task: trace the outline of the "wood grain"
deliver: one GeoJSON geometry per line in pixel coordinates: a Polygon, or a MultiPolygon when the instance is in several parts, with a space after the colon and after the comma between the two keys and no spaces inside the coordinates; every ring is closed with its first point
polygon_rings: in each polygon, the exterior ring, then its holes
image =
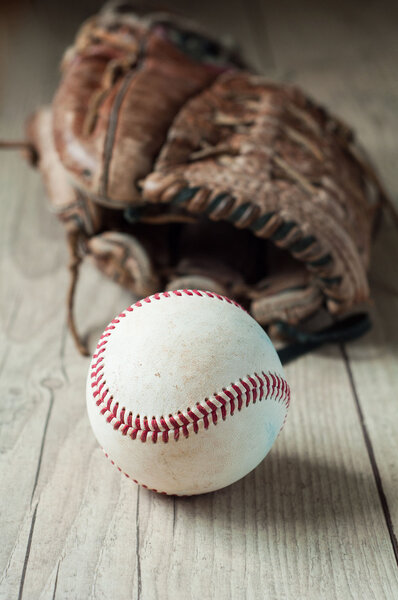
{"type": "MultiPolygon", "coordinates": [[[[301,359],[286,369],[294,397],[287,424],[268,458],[245,479],[217,493],[191,498],[166,498],[136,487],[104,458],[91,433],[85,410],[84,391],[88,362],[77,354],[66,329],[64,295],[67,282],[66,257],[62,228],[48,210],[39,177],[14,154],[4,154],[1,161],[0,212],[0,470],[1,492],[0,599],[115,599],[197,598],[238,599],[391,599],[398,596],[398,581],[393,529],[398,527],[397,410],[395,400],[397,384],[397,234],[391,223],[385,223],[375,249],[371,278],[375,301],[372,313],[375,327],[370,335],[345,349],[328,348],[301,359]]],[[[393,19],[397,10],[391,2],[383,13],[372,5],[333,3],[300,5],[286,0],[281,3],[233,0],[227,10],[221,3],[193,2],[188,7],[177,0],[172,5],[206,21],[220,35],[230,30],[245,46],[248,57],[260,69],[298,82],[356,126],[394,196],[398,189],[396,169],[398,126],[395,104],[397,92],[394,61],[398,50],[393,19]]],[[[20,137],[25,116],[36,106],[49,100],[57,82],[57,67],[63,47],[71,41],[78,22],[96,9],[96,2],[72,2],[64,9],[57,3],[43,2],[6,5],[0,9],[0,34],[4,58],[1,65],[0,132],[6,137],[20,137]]],[[[84,265],[77,300],[79,327],[88,334],[92,349],[105,324],[132,301],[129,295],[101,277],[90,265],[84,265]]]]}

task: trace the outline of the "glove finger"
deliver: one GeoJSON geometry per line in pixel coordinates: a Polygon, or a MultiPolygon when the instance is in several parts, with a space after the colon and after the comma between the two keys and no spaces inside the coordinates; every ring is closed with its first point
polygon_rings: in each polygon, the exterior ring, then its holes
{"type": "Polygon", "coordinates": [[[106,275],[124,287],[141,296],[145,296],[153,293],[159,289],[160,285],[159,278],[155,275],[152,263],[147,252],[140,242],[131,235],[115,232],[106,232],[91,238],[87,241],[87,250],[91,259],[98,268],[106,275]]]}

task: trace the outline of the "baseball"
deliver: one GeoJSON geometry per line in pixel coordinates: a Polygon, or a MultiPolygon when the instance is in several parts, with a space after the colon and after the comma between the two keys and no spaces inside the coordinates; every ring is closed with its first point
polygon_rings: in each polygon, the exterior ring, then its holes
{"type": "Polygon", "coordinates": [[[191,495],[214,491],[237,481],[257,466],[268,453],[284,423],[289,405],[290,392],[277,354],[269,338],[260,325],[235,301],[211,292],[192,290],[177,290],[153,295],[133,304],[112,321],[100,338],[90,366],[87,387],[88,415],[96,438],[111,461],[122,473],[144,487],[166,494],[191,495]]]}

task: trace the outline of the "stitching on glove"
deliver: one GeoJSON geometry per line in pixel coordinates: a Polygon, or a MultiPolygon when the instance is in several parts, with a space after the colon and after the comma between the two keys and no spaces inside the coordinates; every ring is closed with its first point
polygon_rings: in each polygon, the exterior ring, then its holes
{"type": "Polygon", "coordinates": [[[229,221],[239,228],[248,228],[258,237],[271,239],[275,245],[290,251],[293,257],[305,263],[310,271],[317,274],[321,286],[325,295],[332,297],[334,302],[338,303],[339,299],[336,295],[336,288],[342,283],[342,276],[335,273],[335,266],[331,253],[320,250],[320,245],[315,236],[306,235],[302,230],[297,222],[289,220],[276,211],[271,211],[264,214],[259,214],[259,207],[249,202],[239,204],[233,196],[226,192],[211,193],[206,187],[182,187],[172,200],[171,204],[181,206],[186,205],[187,210],[197,212],[198,208],[211,219],[217,220],[221,219],[229,221]],[[200,207],[197,206],[197,198],[200,198],[200,207]]]}

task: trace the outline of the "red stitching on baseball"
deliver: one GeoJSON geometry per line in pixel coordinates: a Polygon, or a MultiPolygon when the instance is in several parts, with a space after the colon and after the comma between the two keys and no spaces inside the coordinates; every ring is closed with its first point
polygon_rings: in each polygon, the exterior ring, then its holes
{"type": "Polygon", "coordinates": [[[232,388],[233,388],[236,394],[237,399],[238,403],[238,411],[240,411],[242,407],[243,402],[241,389],[236,384],[232,384],[232,388]]]}
{"type": "Polygon", "coordinates": [[[135,303],[129,307],[108,325],[98,343],[91,367],[91,372],[93,395],[101,414],[105,416],[107,422],[112,423],[114,430],[120,430],[123,436],[129,435],[134,440],[138,438],[144,443],[149,439],[156,444],[160,439],[166,444],[169,440],[169,433],[173,433],[174,440],[178,440],[181,432],[184,437],[188,437],[192,428],[194,433],[198,433],[200,423],[206,430],[210,425],[210,418],[213,425],[217,425],[219,414],[224,421],[228,413],[233,416],[234,412],[264,399],[284,404],[287,412],[290,402],[290,389],[285,379],[274,373],[261,371],[261,376],[257,373],[247,376],[223,389],[221,393],[214,393],[211,399],[206,397],[202,402],[198,402],[193,409],[187,408],[185,414],[180,411],[174,415],[162,416],[158,418],[137,415],[133,418],[131,411],[126,415],[126,407],[119,408],[119,404],[105,387],[106,383],[103,379],[104,355],[108,339],[115,327],[127,313],[143,306],[143,302],[149,304],[154,299],[159,300],[163,298],[187,296],[205,296],[228,302],[245,311],[237,302],[226,297],[200,290],[183,290],[159,293],[135,303]]]}
{"type": "Polygon", "coordinates": [[[217,406],[208,399],[206,399],[205,402],[206,404],[211,410],[213,413],[217,408],[217,406]]]}
{"type": "Polygon", "coordinates": [[[197,403],[196,406],[197,410],[204,416],[207,416],[208,412],[205,406],[203,406],[199,403],[197,403]]]}
{"type": "MultiPolygon", "coordinates": [[[[102,450],[106,458],[109,460],[111,464],[117,468],[119,472],[120,472],[127,478],[132,480],[135,484],[139,485],[144,488],[157,493],[164,495],[175,495],[173,494],[169,494],[166,492],[158,490],[155,488],[150,488],[145,484],[140,483],[136,479],[132,478],[129,474],[125,472],[112,460],[107,452],[102,448],[102,450]]],[[[179,496],[182,497],[186,497],[183,495],[179,496]]]]}
{"type": "MultiPolygon", "coordinates": [[[[215,396],[216,400],[222,404],[225,408],[226,403],[227,405],[227,400],[220,395],[221,394],[216,394],[215,396]]],[[[198,407],[199,409],[199,406],[198,407]]]]}
{"type": "Polygon", "coordinates": [[[239,383],[241,383],[245,390],[246,398],[246,406],[248,406],[250,402],[250,386],[242,379],[240,379],[239,383]]]}

